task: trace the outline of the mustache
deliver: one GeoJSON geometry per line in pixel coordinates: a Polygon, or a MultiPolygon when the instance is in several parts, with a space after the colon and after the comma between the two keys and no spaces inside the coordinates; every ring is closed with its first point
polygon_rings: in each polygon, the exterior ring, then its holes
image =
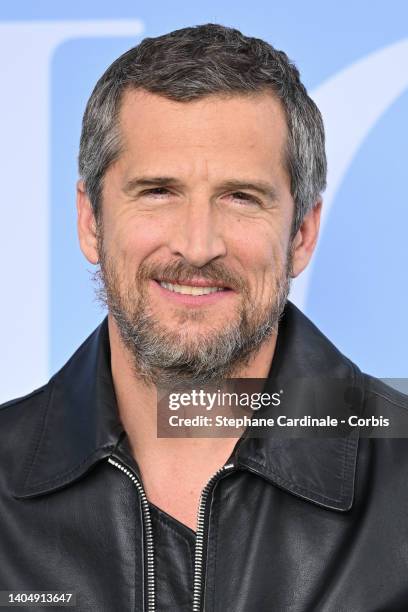
{"type": "Polygon", "coordinates": [[[235,274],[233,274],[222,265],[217,262],[210,262],[199,268],[187,265],[181,260],[176,262],[170,262],[164,265],[160,265],[153,263],[140,266],[137,277],[138,281],[167,278],[177,282],[188,281],[194,279],[200,279],[221,284],[236,291],[244,291],[246,286],[243,280],[235,274]]]}

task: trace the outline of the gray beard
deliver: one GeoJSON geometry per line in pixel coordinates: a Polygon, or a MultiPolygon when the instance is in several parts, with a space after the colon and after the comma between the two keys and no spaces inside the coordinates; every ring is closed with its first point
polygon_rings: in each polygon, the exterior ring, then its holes
{"type": "MultiPolygon", "coordinates": [[[[266,308],[260,309],[250,303],[250,299],[244,297],[236,317],[237,321],[221,330],[215,329],[204,334],[198,334],[192,339],[183,333],[183,323],[199,318],[203,314],[199,312],[183,313],[179,321],[171,331],[161,325],[160,321],[151,314],[145,294],[140,292],[136,305],[131,308],[127,305],[120,287],[119,278],[110,260],[103,254],[100,260],[100,269],[95,276],[99,281],[98,296],[114,318],[122,340],[131,357],[135,376],[153,385],[167,389],[182,386],[201,386],[207,384],[220,384],[224,379],[233,378],[237,368],[246,365],[261,346],[272,334],[277,332],[278,324],[286,303],[290,287],[291,256],[288,254],[285,268],[276,282],[275,294],[266,308]]],[[[131,288],[126,291],[126,296],[138,295],[138,286],[135,282],[135,292],[131,288]]]]}

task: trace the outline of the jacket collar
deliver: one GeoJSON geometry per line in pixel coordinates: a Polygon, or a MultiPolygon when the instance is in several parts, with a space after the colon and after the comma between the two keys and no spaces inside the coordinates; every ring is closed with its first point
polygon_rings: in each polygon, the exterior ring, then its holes
{"type": "MultiPolygon", "coordinates": [[[[345,511],[350,509],[353,503],[355,474],[359,436],[358,428],[354,428],[351,434],[333,437],[284,438],[280,435],[261,438],[248,438],[240,443],[237,450],[237,462],[243,466],[295,495],[330,509],[345,511]]],[[[361,415],[364,402],[362,374],[356,365],[343,356],[340,352],[296,306],[288,302],[279,325],[278,338],[266,388],[272,392],[289,387],[296,392],[291,394],[291,402],[289,410],[291,416],[313,414],[317,401],[305,393],[301,382],[307,382],[312,392],[315,384],[323,393],[318,395],[318,411],[319,417],[336,411],[329,406],[338,406],[343,412],[347,403],[347,414],[361,415]],[[345,392],[347,401],[341,403],[345,392]]]]}
{"type": "MultiPolygon", "coordinates": [[[[46,400],[42,409],[41,425],[26,456],[25,476],[15,489],[15,497],[25,498],[48,493],[66,486],[81,477],[100,461],[110,456],[121,440],[126,439],[118,413],[111,372],[108,322],[107,317],[79,348],[61,370],[54,375],[46,387],[46,400]]],[[[351,436],[343,437],[310,439],[242,438],[236,448],[236,461],[240,468],[249,470],[293,494],[327,508],[346,511],[352,506],[358,441],[358,429],[351,436]]],[[[361,389],[360,373],[292,303],[288,302],[280,322],[277,343],[269,376],[270,380],[286,381],[291,378],[323,375],[343,380],[349,380],[351,385],[361,389]]],[[[362,395],[356,394],[357,409],[362,401],[362,395]]]]}

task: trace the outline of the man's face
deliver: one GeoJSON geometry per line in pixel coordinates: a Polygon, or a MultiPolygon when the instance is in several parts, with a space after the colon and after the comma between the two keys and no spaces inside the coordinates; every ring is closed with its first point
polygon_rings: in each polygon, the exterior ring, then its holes
{"type": "Polygon", "coordinates": [[[291,233],[294,205],[290,190],[290,180],[284,165],[284,151],[287,135],[285,115],[280,103],[270,94],[225,97],[213,96],[183,104],[141,90],[125,92],[120,113],[123,153],[105,174],[98,246],[102,277],[109,309],[133,358],[136,370],[155,384],[189,381],[203,383],[231,376],[274,332],[289,291],[291,233]]]}

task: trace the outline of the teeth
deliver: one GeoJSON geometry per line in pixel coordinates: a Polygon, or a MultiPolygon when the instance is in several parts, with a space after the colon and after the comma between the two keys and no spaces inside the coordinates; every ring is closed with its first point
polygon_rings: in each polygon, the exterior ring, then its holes
{"type": "Polygon", "coordinates": [[[219,291],[223,291],[223,288],[213,287],[196,287],[184,285],[173,284],[165,282],[160,281],[160,285],[165,288],[171,291],[178,293],[197,296],[202,295],[213,293],[219,291]]]}

